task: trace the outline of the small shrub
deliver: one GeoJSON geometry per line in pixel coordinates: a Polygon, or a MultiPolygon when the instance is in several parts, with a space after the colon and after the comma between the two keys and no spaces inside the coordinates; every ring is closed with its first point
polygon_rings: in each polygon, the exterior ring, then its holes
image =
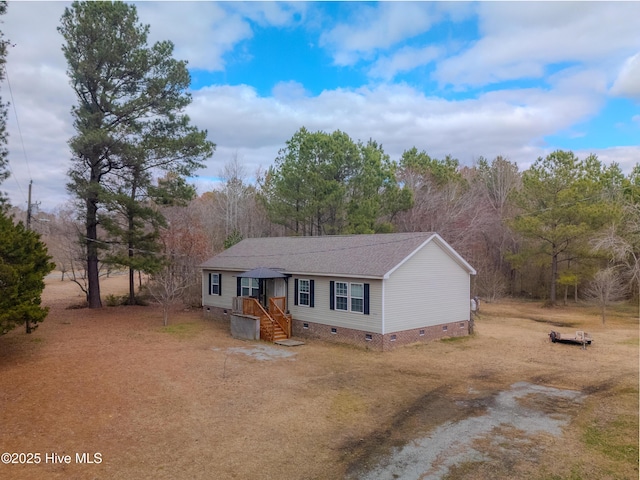
{"type": "Polygon", "coordinates": [[[105,297],[105,302],[107,306],[112,307],[118,306],[122,304],[122,297],[112,294],[110,294],[105,297]]]}

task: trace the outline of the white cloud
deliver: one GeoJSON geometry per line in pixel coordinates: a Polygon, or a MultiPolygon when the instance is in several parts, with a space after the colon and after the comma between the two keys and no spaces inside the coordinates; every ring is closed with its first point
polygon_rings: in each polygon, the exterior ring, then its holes
{"type": "Polygon", "coordinates": [[[303,98],[308,94],[304,87],[301,83],[291,80],[293,81],[286,81],[280,82],[273,87],[272,91],[272,95],[276,100],[281,101],[285,103],[289,100],[293,100],[303,98]]]}
{"type": "Polygon", "coordinates": [[[376,78],[381,78],[388,81],[394,78],[397,74],[413,70],[417,67],[426,65],[437,59],[441,52],[440,48],[433,46],[429,46],[422,48],[404,47],[388,57],[380,57],[369,70],[369,76],[376,78]]]}
{"type": "MultiPolygon", "coordinates": [[[[458,18],[467,18],[470,9],[482,9],[484,39],[440,65],[440,81],[459,85],[479,85],[489,81],[538,75],[548,62],[584,60],[587,64],[566,68],[548,79],[548,89],[497,90],[472,99],[456,101],[430,96],[406,85],[331,89],[312,97],[295,78],[287,78],[275,86],[271,96],[261,97],[251,85],[205,87],[193,93],[193,103],[187,110],[195,125],[208,130],[210,139],[219,147],[201,174],[207,177],[217,177],[225,162],[238,153],[251,177],[259,166],[268,167],[289,138],[303,125],[312,131],[341,129],[357,140],[376,139],[395,160],[406,149],[415,146],[438,158],[450,153],[466,165],[479,156],[505,155],[524,168],[557,147],[545,144],[544,137],[571,130],[598,113],[612,83],[611,93],[635,91],[626,81],[631,78],[620,65],[638,51],[637,14],[640,4],[560,4],[545,2],[548,12],[537,4],[525,4],[518,13],[510,3],[452,4],[458,18]]],[[[55,31],[66,4],[54,2],[33,3],[10,2],[2,27],[6,37],[16,44],[10,51],[7,65],[29,164],[27,168],[13,112],[9,110],[10,158],[14,175],[0,186],[0,190],[9,191],[13,204],[24,206],[28,179],[34,179],[34,197],[48,210],[68,199],[65,190],[70,154],[66,143],[74,133],[70,111],[76,101],[65,72],[67,66],[61,51],[62,37],[55,31]]],[[[154,3],[138,3],[141,22],[151,23],[152,40],[171,39],[176,43],[176,58],[188,58],[191,66],[212,70],[224,67],[223,56],[251,36],[251,21],[264,25],[294,25],[308,13],[296,11],[297,5],[196,2],[154,3]]],[[[350,63],[393,46],[429,28],[437,18],[452,14],[448,5],[439,3],[382,3],[374,8],[364,5],[345,5],[364,16],[351,30],[345,21],[323,36],[324,45],[350,63]]],[[[371,66],[370,74],[387,80],[404,71],[431,61],[437,53],[427,45],[423,48],[388,51],[371,66]]],[[[613,147],[595,151],[604,162],[616,161],[628,172],[640,156],[640,147],[613,147]]],[[[8,101],[7,84],[0,86],[1,98],[8,101]]]]}
{"type": "Polygon", "coordinates": [[[305,2],[288,2],[242,2],[234,3],[230,6],[237,12],[263,26],[275,26],[279,27],[295,25],[300,23],[306,19],[307,5],[305,2]]]}
{"type": "Polygon", "coordinates": [[[612,147],[600,149],[578,150],[573,152],[580,158],[584,158],[591,154],[595,154],[601,162],[608,165],[614,163],[614,162],[620,165],[622,172],[628,175],[639,161],[640,155],[640,146],[622,146],[618,147],[612,147]]]}
{"type": "Polygon", "coordinates": [[[580,92],[591,92],[599,98],[603,100],[607,92],[607,72],[597,68],[589,68],[582,66],[573,66],[565,69],[547,78],[548,84],[556,91],[569,93],[580,92]]]}
{"type": "Polygon", "coordinates": [[[362,56],[367,57],[377,49],[386,49],[399,42],[427,31],[442,14],[431,3],[421,2],[398,3],[394,2],[382,2],[373,7],[357,3],[353,4],[352,18],[347,21],[339,24],[320,36],[320,46],[328,48],[334,53],[334,61],[336,65],[354,65],[362,56]]]}
{"type": "Polygon", "coordinates": [[[228,10],[221,4],[214,2],[142,2],[137,4],[138,13],[141,23],[151,24],[149,39],[150,43],[163,40],[171,40],[175,46],[174,58],[188,60],[189,67],[211,71],[223,70],[225,65],[223,55],[233,49],[239,42],[251,38],[253,34],[249,23],[239,14],[228,10]]]}
{"type": "Polygon", "coordinates": [[[62,50],[63,38],[56,30],[67,3],[54,2],[38,3],[26,3],[12,2],[8,7],[2,27],[5,36],[14,46],[9,49],[6,68],[11,89],[5,80],[1,87],[2,101],[9,101],[11,105],[8,111],[7,128],[9,135],[9,158],[12,174],[0,187],[1,191],[8,191],[14,204],[26,207],[28,180],[34,180],[34,201],[39,200],[51,207],[66,200],[65,184],[70,155],[66,142],[74,134],[70,112],[75,99],[66,74],[66,63],[62,50]]]}
{"type": "Polygon", "coordinates": [[[503,154],[522,165],[527,165],[546,152],[543,137],[569,127],[597,109],[599,101],[582,95],[559,94],[535,89],[527,90],[492,92],[473,100],[451,101],[426,96],[410,87],[401,85],[371,88],[326,90],[316,97],[288,98],[282,101],[272,97],[261,97],[249,86],[225,86],[209,87],[196,92],[189,114],[197,125],[208,129],[211,139],[219,144],[218,151],[203,175],[215,175],[234,152],[239,152],[245,160],[249,171],[270,165],[287,140],[302,126],[312,130],[332,131],[339,129],[346,132],[355,140],[374,139],[383,144],[386,152],[397,159],[405,149],[415,146],[438,158],[451,154],[467,165],[481,154],[489,158],[503,154]]]}
{"type": "Polygon", "coordinates": [[[611,89],[611,93],[617,96],[633,98],[640,101],[640,52],[627,59],[621,69],[611,89]]]}
{"type": "Polygon", "coordinates": [[[636,21],[640,16],[640,3],[628,2],[481,2],[478,8],[481,38],[467,49],[439,64],[434,77],[442,84],[479,86],[502,81],[526,78],[540,78],[550,64],[568,62],[598,62],[608,64],[612,67],[620,60],[620,52],[631,49],[637,51],[640,44],[636,21]]]}
{"type": "Polygon", "coordinates": [[[171,40],[175,45],[175,57],[189,61],[189,67],[210,71],[219,71],[225,68],[224,56],[234,50],[240,42],[253,38],[253,32],[250,20],[264,26],[272,26],[283,27],[298,24],[305,18],[306,4],[294,2],[199,2],[156,2],[140,2],[136,4],[141,22],[151,24],[150,41],[171,40]]]}

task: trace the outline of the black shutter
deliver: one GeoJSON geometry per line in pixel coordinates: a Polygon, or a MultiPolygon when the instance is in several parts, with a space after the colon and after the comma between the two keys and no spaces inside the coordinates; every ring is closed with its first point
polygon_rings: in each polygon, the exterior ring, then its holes
{"type": "Polygon", "coordinates": [[[310,300],[309,305],[312,309],[314,306],[314,280],[310,280],[310,300]]]}
{"type": "Polygon", "coordinates": [[[370,284],[366,283],[364,285],[364,312],[362,312],[366,315],[370,315],[370,300],[369,302],[370,296],[370,284]]]}
{"type": "Polygon", "coordinates": [[[222,273],[218,274],[218,295],[221,296],[222,294],[222,273]]]}
{"type": "Polygon", "coordinates": [[[334,281],[330,281],[330,310],[335,310],[335,283],[334,281]]]}
{"type": "Polygon", "coordinates": [[[209,273],[208,276],[208,294],[211,295],[212,293],[212,273],[209,273]]]}
{"type": "Polygon", "coordinates": [[[241,278],[239,277],[237,277],[237,295],[235,296],[239,297],[242,296],[241,285],[241,278]]]}
{"type": "Polygon", "coordinates": [[[294,281],[294,305],[298,305],[298,280],[297,277],[294,281]]]}

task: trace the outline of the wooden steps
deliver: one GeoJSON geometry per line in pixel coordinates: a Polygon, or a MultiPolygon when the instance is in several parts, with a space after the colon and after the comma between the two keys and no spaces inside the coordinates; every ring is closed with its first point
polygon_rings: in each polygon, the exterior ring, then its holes
{"type": "Polygon", "coordinates": [[[282,328],[276,323],[274,327],[274,342],[277,341],[285,340],[288,338],[286,334],[282,328]]]}
{"type": "Polygon", "coordinates": [[[243,313],[246,314],[256,316],[260,319],[260,339],[273,342],[285,340],[290,337],[291,329],[291,315],[284,313],[277,301],[281,302],[284,306],[284,297],[273,297],[269,299],[271,314],[254,298],[243,297],[243,313]]]}

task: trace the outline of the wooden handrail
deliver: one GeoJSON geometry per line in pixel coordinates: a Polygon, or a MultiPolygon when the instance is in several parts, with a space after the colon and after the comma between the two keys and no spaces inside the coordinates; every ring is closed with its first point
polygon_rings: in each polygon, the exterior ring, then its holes
{"type": "Polygon", "coordinates": [[[260,320],[260,330],[261,334],[260,337],[265,340],[273,342],[275,338],[274,320],[258,301],[257,299],[253,298],[243,297],[243,313],[248,315],[257,316],[260,320]]]}
{"type": "Polygon", "coordinates": [[[267,312],[257,299],[249,297],[242,297],[242,313],[248,315],[254,316],[260,318],[260,337],[265,340],[270,341],[275,341],[275,324],[277,323],[281,329],[285,332],[287,338],[291,338],[292,328],[292,315],[284,313],[283,309],[285,304],[285,297],[273,297],[269,298],[269,312],[267,312]]]}
{"type": "Polygon", "coordinates": [[[291,315],[284,314],[284,310],[283,312],[285,299],[284,297],[270,297],[269,300],[269,309],[272,314],[272,318],[278,323],[287,336],[287,338],[291,338],[291,328],[292,324],[291,319],[291,315]]]}

